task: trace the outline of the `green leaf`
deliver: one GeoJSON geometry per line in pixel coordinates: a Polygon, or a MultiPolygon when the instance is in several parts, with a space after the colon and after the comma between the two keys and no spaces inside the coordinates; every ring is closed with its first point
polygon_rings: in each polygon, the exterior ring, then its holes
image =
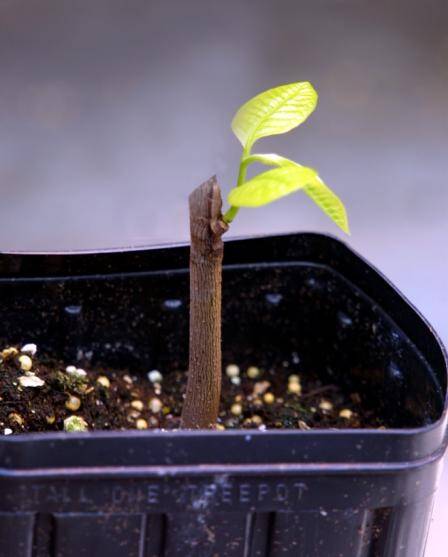
{"type": "Polygon", "coordinates": [[[323,182],[320,177],[316,174],[315,180],[310,183],[304,188],[304,192],[319,206],[326,215],[347,234],[350,234],[350,230],[349,226],[347,213],[344,205],[340,198],[323,182]]]}
{"type": "Polygon", "coordinates": [[[280,86],[263,92],[246,102],[237,112],[232,121],[232,129],[244,148],[249,151],[255,142],[260,138],[287,132],[304,122],[316,107],[318,98],[317,92],[309,82],[299,82],[280,86]]]}
{"type": "Polygon", "coordinates": [[[242,185],[231,190],[228,197],[228,201],[232,206],[239,207],[258,207],[270,203],[299,189],[304,187],[310,182],[312,170],[305,167],[289,165],[279,167],[262,173],[256,176],[242,185]]]}
{"type": "Polygon", "coordinates": [[[254,207],[266,204],[297,190],[302,189],[335,224],[348,234],[350,234],[347,214],[344,204],[340,199],[321,179],[314,169],[302,166],[287,158],[274,154],[253,154],[242,161],[246,165],[255,162],[278,167],[259,175],[231,191],[229,195],[229,204],[239,207],[254,207]]]}

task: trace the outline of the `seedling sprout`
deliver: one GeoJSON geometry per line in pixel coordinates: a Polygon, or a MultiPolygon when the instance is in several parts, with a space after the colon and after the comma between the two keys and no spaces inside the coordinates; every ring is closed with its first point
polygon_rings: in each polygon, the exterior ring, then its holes
{"type": "Polygon", "coordinates": [[[253,145],[262,138],[288,132],[303,123],[315,109],[318,101],[318,94],[309,82],[297,82],[276,87],[263,92],[246,102],[237,112],[232,121],[232,129],[243,147],[236,186],[228,194],[229,209],[222,215],[221,193],[215,177],[200,185],[190,196],[190,225],[191,241],[190,264],[190,349],[187,391],[182,416],[182,427],[187,428],[206,428],[215,427],[218,414],[221,385],[221,303],[223,246],[222,235],[226,232],[241,208],[263,206],[301,189],[346,233],[350,232],[345,206],[337,195],[326,185],[315,170],[276,154],[252,153],[253,145]],[[272,168],[246,180],[248,167],[255,162],[272,168]]]}

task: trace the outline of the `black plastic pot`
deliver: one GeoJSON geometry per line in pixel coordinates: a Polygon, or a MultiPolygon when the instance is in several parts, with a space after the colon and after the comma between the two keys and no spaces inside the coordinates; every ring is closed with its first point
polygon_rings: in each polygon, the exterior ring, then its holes
{"type": "MultiPolygon", "coordinates": [[[[184,556],[253,557],[257,556],[334,557],[422,557],[445,442],[447,370],[443,349],[431,329],[414,309],[379,273],[341,242],[322,235],[304,234],[231,241],[226,243],[224,282],[224,357],[227,362],[273,361],[296,352],[307,369],[312,365],[323,377],[360,393],[389,421],[390,430],[313,430],[194,432],[99,432],[83,434],[49,433],[0,438],[0,557],[69,557],[94,556],[121,557],[184,556]]],[[[11,343],[36,342],[41,350],[69,358],[78,357],[143,372],[187,365],[188,249],[186,245],[120,252],[72,254],[5,254],[0,256],[0,338],[11,343]]]]}

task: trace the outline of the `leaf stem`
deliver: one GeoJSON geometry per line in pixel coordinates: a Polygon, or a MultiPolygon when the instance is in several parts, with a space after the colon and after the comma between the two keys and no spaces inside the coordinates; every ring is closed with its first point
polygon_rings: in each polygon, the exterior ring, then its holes
{"type": "MultiPolygon", "coordinates": [[[[237,187],[241,186],[246,180],[247,168],[252,161],[248,159],[250,152],[250,148],[245,147],[243,150],[240,161],[238,177],[237,182],[237,187]]],[[[238,213],[239,207],[231,206],[223,216],[224,223],[230,224],[234,219],[238,213]]]]}

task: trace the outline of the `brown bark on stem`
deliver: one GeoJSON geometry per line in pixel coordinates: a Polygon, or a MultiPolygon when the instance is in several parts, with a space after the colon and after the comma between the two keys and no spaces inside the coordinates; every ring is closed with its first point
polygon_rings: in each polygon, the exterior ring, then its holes
{"type": "Polygon", "coordinates": [[[221,350],[221,299],[223,246],[222,235],[229,227],[222,219],[221,209],[222,205],[221,193],[216,178],[212,177],[192,192],[189,199],[191,244],[190,253],[190,311],[189,366],[187,389],[181,419],[181,427],[189,429],[201,429],[214,427],[218,416],[221,388],[222,359],[221,350]]]}

